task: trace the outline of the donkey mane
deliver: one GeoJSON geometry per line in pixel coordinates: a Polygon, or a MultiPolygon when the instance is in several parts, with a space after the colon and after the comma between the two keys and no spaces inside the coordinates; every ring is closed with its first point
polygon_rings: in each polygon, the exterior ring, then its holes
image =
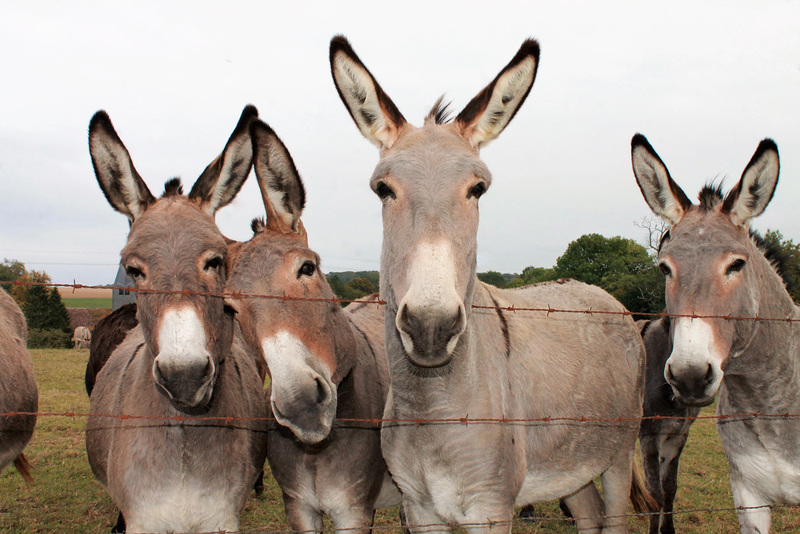
{"type": "Polygon", "coordinates": [[[183,188],[179,176],[171,179],[165,183],[165,189],[162,198],[177,196],[183,196],[183,188]]]}
{"type": "Polygon", "coordinates": [[[251,229],[255,235],[256,234],[263,232],[266,226],[266,218],[262,217],[255,217],[251,222],[251,229]]]}
{"type": "Polygon", "coordinates": [[[438,125],[446,124],[452,120],[452,109],[450,109],[452,102],[444,103],[444,96],[441,96],[435,103],[426,117],[424,123],[428,124],[432,123],[438,125]]]}
{"type": "Polygon", "coordinates": [[[698,195],[698,199],[700,203],[700,208],[701,212],[707,212],[712,210],[722,202],[724,201],[724,196],[722,190],[722,182],[715,185],[712,181],[705,185],[698,195]]]}

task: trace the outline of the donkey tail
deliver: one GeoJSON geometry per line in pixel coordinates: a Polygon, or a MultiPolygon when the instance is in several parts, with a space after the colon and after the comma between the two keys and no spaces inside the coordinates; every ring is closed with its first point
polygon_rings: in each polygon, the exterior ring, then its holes
{"type": "Polygon", "coordinates": [[[13,463],[16,468],[23,478],[29,484],[33,482],[33,478],[31,474],[31,470],[32,466],[27,458],[24,453],[20,453],[15,459],[13,463]]]}
{"type": "Polygon", "coordinates": [[[632,469],[632,481],[630,495],[630,499],[636,513],[643,514],[653,512],[658,512],[660,508],[657,502],[647,489],[643,480],[643,473],[641,465],[634,459],[632,469]]]}

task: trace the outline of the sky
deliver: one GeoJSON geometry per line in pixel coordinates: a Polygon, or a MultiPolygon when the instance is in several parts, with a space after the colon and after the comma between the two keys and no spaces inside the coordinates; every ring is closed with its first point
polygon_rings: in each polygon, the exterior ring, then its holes
{"type": "MultiPolygon", "coordinates": [[[[492,189],[482,197],[478,250],[478,271],[521,272],[526,265],[551,267],[570,242],[587,233],[627,237],[643,243],[647,233],[633,224],[650,214],[632,175],[629,139],[638,132],[645,134],[679,184],[693,200],[705,182],[725,179],[726,190],[735,184],[761,139],[771,137],[779,147],[782,173],[773,201],[753,224],[757,230],[779,229],[785,237],[800,241],[800,7],[799,1],[558,1],[248,2],[242,1],[28,2],[0,0],[0,258],[19,259],[30,269],[47,271],[55,283],[112,284],[128,229],[127,219],[109,207],[94,178],[87,143],[87,124],[96,110],[105,109],[151,191],[159,196],[167,179],[180,175],[188,188],[222,149],[246,104],[254,104],[290,150],[307,189],[304,219],[310,246],[321,255],[323,271],[378,270],[382,235],[380,202],[367,185],[378,158],[377,149],[361,136],[338,97],[330,76],[327,45],[335,34],[344,34],[408,121],[418,125],[441,94],[459,111],[503,68],[528,36],[540,40],[541,56],[537,79],[530,95],[506,130],[480,153],[493,175],[492,189]]],[[[235,200],[215,217],[225,236],[241,240],[250,239],[249,220],[265,213],[253,174],[235,200]]]]}

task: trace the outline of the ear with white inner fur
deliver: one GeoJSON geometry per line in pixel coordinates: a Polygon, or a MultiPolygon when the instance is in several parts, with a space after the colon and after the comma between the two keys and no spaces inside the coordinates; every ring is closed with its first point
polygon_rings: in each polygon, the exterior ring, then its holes
{"type": "Polygon", "coordinates": [[[688,197],[672,178],[663,162],[643,135],[637,133],[631,140],[631,152],[633,171],[640,189],[647,203],[655,214],[667,220],[673,225],[680,221],[684,213],[692,204],[688,197]]]}
{"type": "Polygon", "coordinates": [[[330,62],[333,79],[340,98],[363,135],[381,149],[390,148],[398,138],[401,129],[406,121],[395,105],[360,60],[345,37],[337,34],[330,42],[330,62]]]}
{"type": "Polygon", "coordinates": [[[286,234],[298,234],[305,239],[305,230],[300,219],[305,203],[305,193],[302,181],[288,150],[272,129],[264,122],[257,120],[251,126],[255,171],[267,214],[267,228],[286,234]]]}
{"type": "Polygon", "coordinates": [[[778,150],[775,142],[770,139],[764,139],[760,143],[756,151],[745,169],[739,182],[727,195],[723,204],[722,211],[729,214],[732,222],[738,226],[745,225],[751,219],[761,214],[772,199],[778,181],[780,167],[778,150]]]}
{"type": "Polygon", "coordinates": [[[527,97],[534,83],[538,67],[540,52],[538,42],[529,38],[522,45],[517,53],[511,61],[486,88],[476,95],[455,120],[461,127],[463,134],[474,148],[479,148],[498,136],[512,119],[527,97]]]}
{"type": "Polygon", "coordinates": [[[89,130],[89,145],[92,162],[98,182],[102,191],[113,208],[127,216],[131,223],[143,214],[146,208],[156,200],[136,170],[127,150],[114,129],[109,117],[105,111],[98,111],[90,121],[89,130]]]}
{"type": "Polygon", "coordinates": [[[209,164],[195,183],[189,194],[189,198],[198,201],[202,209],[213,217],[218,209],[230,203],[238,193],[250,172],[253,156],[249,130],[250,124],[259,117],[255,106],[248,105],[244,109],[238,122],[223,151],[213,162],[209,164]]]}

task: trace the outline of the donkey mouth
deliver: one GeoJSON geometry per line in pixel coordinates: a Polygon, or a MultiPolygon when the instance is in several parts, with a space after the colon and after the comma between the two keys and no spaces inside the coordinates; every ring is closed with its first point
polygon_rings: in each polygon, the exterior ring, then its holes
{"type": "Polygon", "coordinates": [[[174,394],[159,383],[159,388],[167,397],[174,408],[180,411],[191,414],[196,414],[205,412],[208,407],[213,395],[213,384],[210,382],[203,386],[192,395],[182,395],[174,394]]]}

